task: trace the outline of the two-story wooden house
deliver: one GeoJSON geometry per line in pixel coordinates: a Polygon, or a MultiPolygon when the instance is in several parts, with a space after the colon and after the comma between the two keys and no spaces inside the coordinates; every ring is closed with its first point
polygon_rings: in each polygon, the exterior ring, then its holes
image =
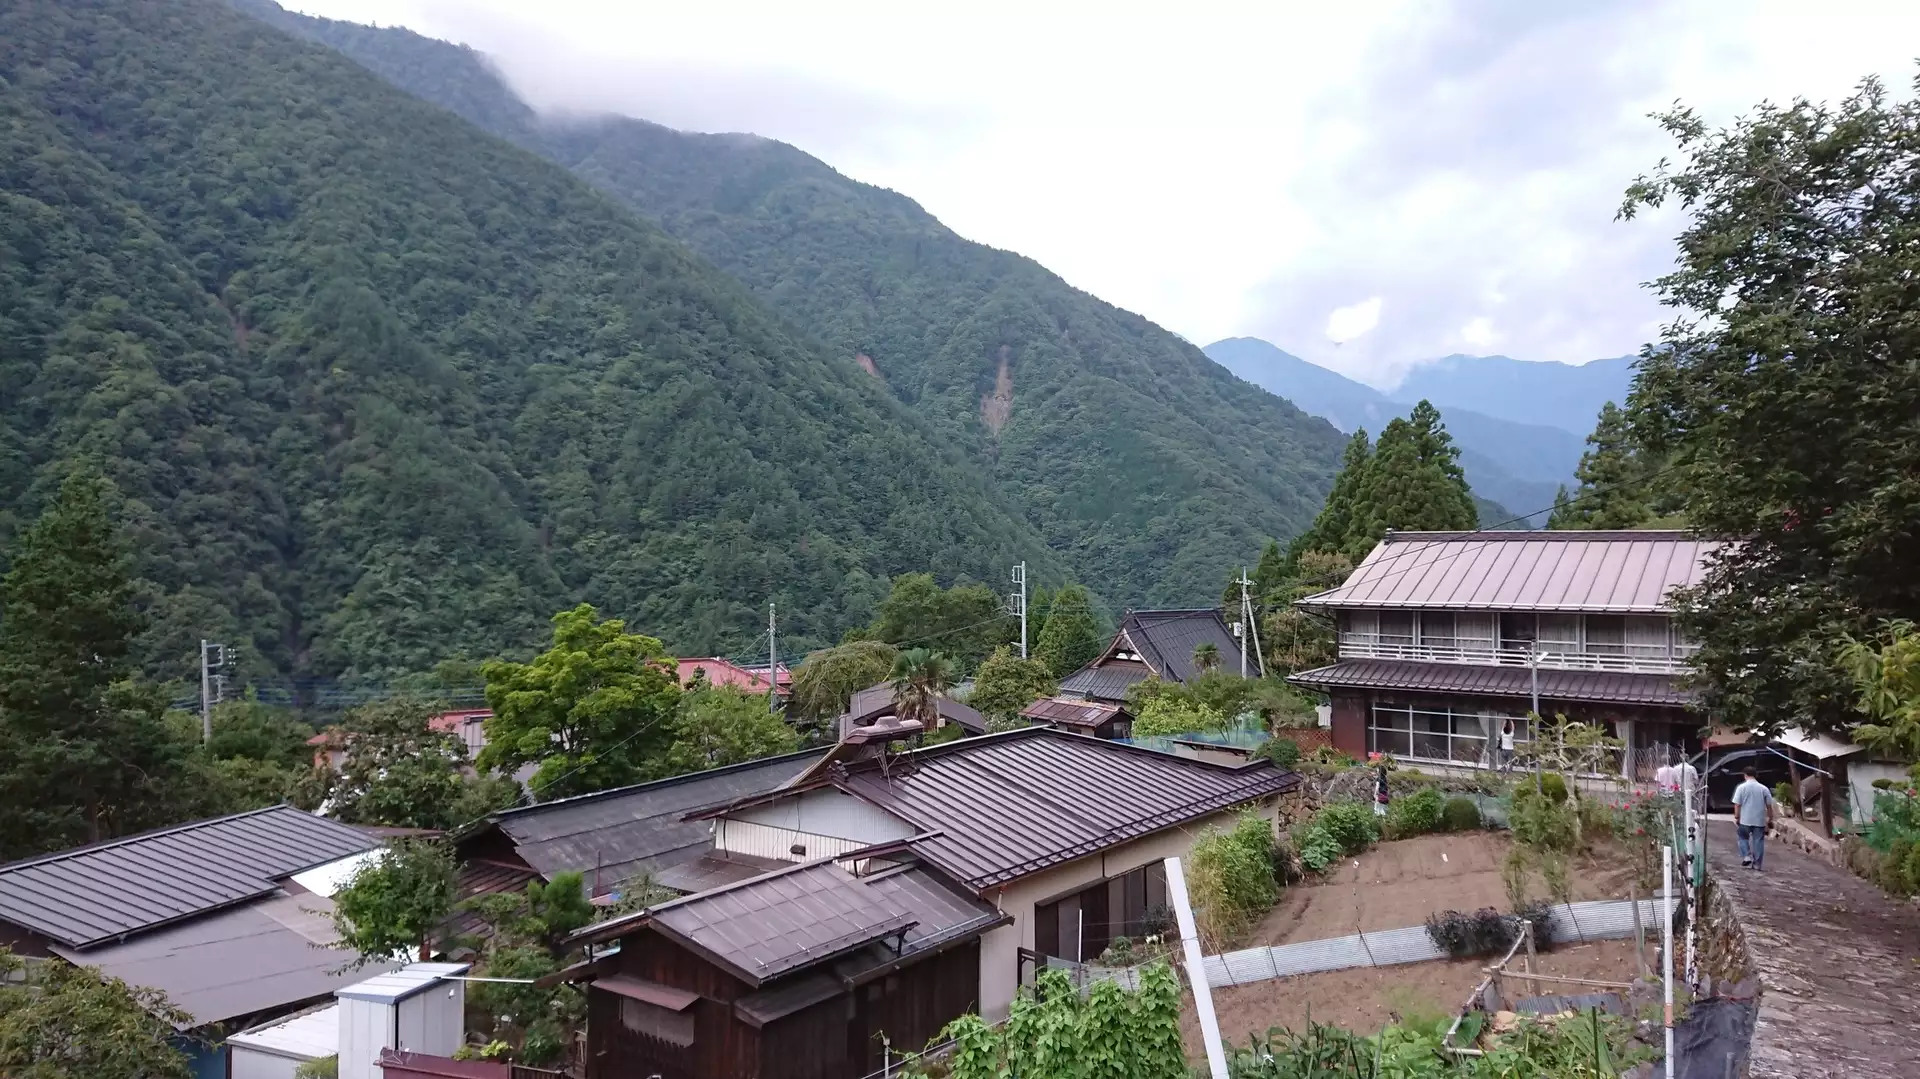
{"type": "Polygon", "coordinates": [[[1680,680],[1694,647],[1670,620],[1670,592],[1697,583],[1716,544],[1681,531],[1451,532],[1390,533],[1341,585],[1298,601],[1301,607],[1330,616],[1338,625],[1338,662],[1290,676],[1290,681],[1328,695],[1334,744],[1355,756],[1380,751],[1410,761],[1487,767],[1506,721],[1514,720],[1517,747],[1529,740],[1528,712],[1598,723],[1628,746],[1623,765],[1645,772],[1665,746],[1694,751],[1705,717],[1688,710],[1692,699],[1680,680]]]}

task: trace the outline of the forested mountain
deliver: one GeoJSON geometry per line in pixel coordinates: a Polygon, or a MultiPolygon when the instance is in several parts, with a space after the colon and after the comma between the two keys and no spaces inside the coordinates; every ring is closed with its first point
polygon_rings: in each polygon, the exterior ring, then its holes
{"type": "Polygon", "coordinates": [[[413,34],[287,14],[265,0],[238,0],[244,8],[298,34],[331,44],[401,87],[566,166],[653,220],[744,283],[797,327],[931,420],[943,438],[989,470],[997,486],[1087,583],[1109,596],[1135,604],[1188,603],[1211,595],[1236,558],[1271,536],[1290,537],[1312,520],[1328,488],[1344,440],[1330,426],[1233,376],[1173,334],[1071,287],[1029,259],[964,240],[903,195],[855,182],[790,146],[753,136],[690,134],[623,117],[553,126],[542,122],[471,50],[413,34]]]}
{"type": "Polygon", "coordinates": [[[1526,424],[1547,424],[1582,438],[1591,431],[1602,407],[1608,403],[1625,405],[1637,358],[1629,356],[1573,364],[1517,360],[1503,356],[1470,356],[1457,354],[1415,367],[1390,396],[1409,405],[1425,398],[1442,408],[1469,408],[1499,419],[1526,424]]]}
{"type": "MultiPolygon", "coordinates": [[[[1482,513],[1484,524],[1548,508],[1558,488],[1573,479],[1582,451],[1582,438],[1559,428],[1499,419],[1467,408],[1450,405],[1443,407],[1444,420],[1461,454],[1459,459],[1475,494],[1509,510],[1491,521],[1482,513]]],[[[1324,417],[1346,433],[1362,429],[1377,435],[1392,418],[1408,416],[1413,404],[1396,400],[1373,388],[1288,353],[1258,338],[1229,338],[1204,347],[1206,354],[1240,377],[1289,399],[1308,413],[1324,417]]],[[[1528,523],[1537,528],[1544,518],[1537,518],[1528,523]]]]}
{"type": "Polygon", "coordinates": [[[844,358],[792,337],[738,284],[570,173],[401,92],[335,52],[296,40],[211,0],[20,0],[0,6],[0,542],[30,520],[77,462],[91,460],[121,492],[154,625],[140,659],[158,674],[186,674],[199,636],[226,637],[271,671],[364,677],[425,668],[442,657],[528,650],[554,610],[585,598],[689,653],[753,640],[774,597],[792,648],[825,641],[868,618],[893,573],[924,569],[997,581],[1015,557],[1061,574],[1034,531],[1002,508],[975,467],[844,358]]]}

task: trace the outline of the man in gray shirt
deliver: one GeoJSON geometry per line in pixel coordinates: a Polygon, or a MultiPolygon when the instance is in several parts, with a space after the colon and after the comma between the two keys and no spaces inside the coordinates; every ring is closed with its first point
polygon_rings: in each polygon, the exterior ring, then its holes
{"type": "Polygon", "coordinates": [[[1757,780],[1754,767],[1747,767],[1744,771],[1744,779],[1732,794],[1737,826],[1737,841],[1743,867],[1749,867],[1758,872],[1762,868],[1766,831],[1773,821],[1774,801],[1771,791],[1757,780]]]}

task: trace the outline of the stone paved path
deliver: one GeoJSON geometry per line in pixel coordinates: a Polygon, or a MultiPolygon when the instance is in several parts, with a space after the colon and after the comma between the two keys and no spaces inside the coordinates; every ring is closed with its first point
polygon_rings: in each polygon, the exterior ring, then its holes
{"type": "Polygon", "coordinates": [[[1732,899],[1764,988],[1753,1043],[1751,1074],[1756,1079],[1896,1079],[1920,1076],[1920,908],[1894,899],[1846,871],[1778,842],[1768,842],[1764,874],[1740,869],[1731,821],[1716,818],[1709,826],[1709,867],[1732,899]]]}

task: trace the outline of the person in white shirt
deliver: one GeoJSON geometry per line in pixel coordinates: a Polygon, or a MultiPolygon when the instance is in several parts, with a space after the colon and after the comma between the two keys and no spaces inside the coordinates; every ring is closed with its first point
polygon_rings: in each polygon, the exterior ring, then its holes
{"type": "Polygon", "coordinates": [[[1500,770],[1505,771],[1510,769],[1515,756],[1515,725],[1513,719],[1509,718],[1504,720],[1499,737],[1499,757],[1498,766],[1500,770]]]}
{"type": "Polygon", "coordinates": [[[1673,781],[1676,790],[1684,794],[1689,791],[1698,793],[1700,789],[1699,784],[1700,777],[1697,769],[1689,760],[1684,760],[1673,766],[1673,781]]]}
{"type": "Polygon", "coordinates": [[[1675,766],[1671,764],[1663,764],[1654,772],[1654,782],[1657,790],[1663,793],[1669,793],[1674,789],[1675,781],[1675,766]]]}
{"type": "Polygon", "coordinates": [[[1737,823],[1737,843],[1743,866],[1758,871],[1762,869],[1766,831],[1774,822],[1774,799],[1770,790],[1757,780],[1754,767],[1749,766],[1744,771],[1744,780],[1735,790],[1732,797],[1737,823]]]}

